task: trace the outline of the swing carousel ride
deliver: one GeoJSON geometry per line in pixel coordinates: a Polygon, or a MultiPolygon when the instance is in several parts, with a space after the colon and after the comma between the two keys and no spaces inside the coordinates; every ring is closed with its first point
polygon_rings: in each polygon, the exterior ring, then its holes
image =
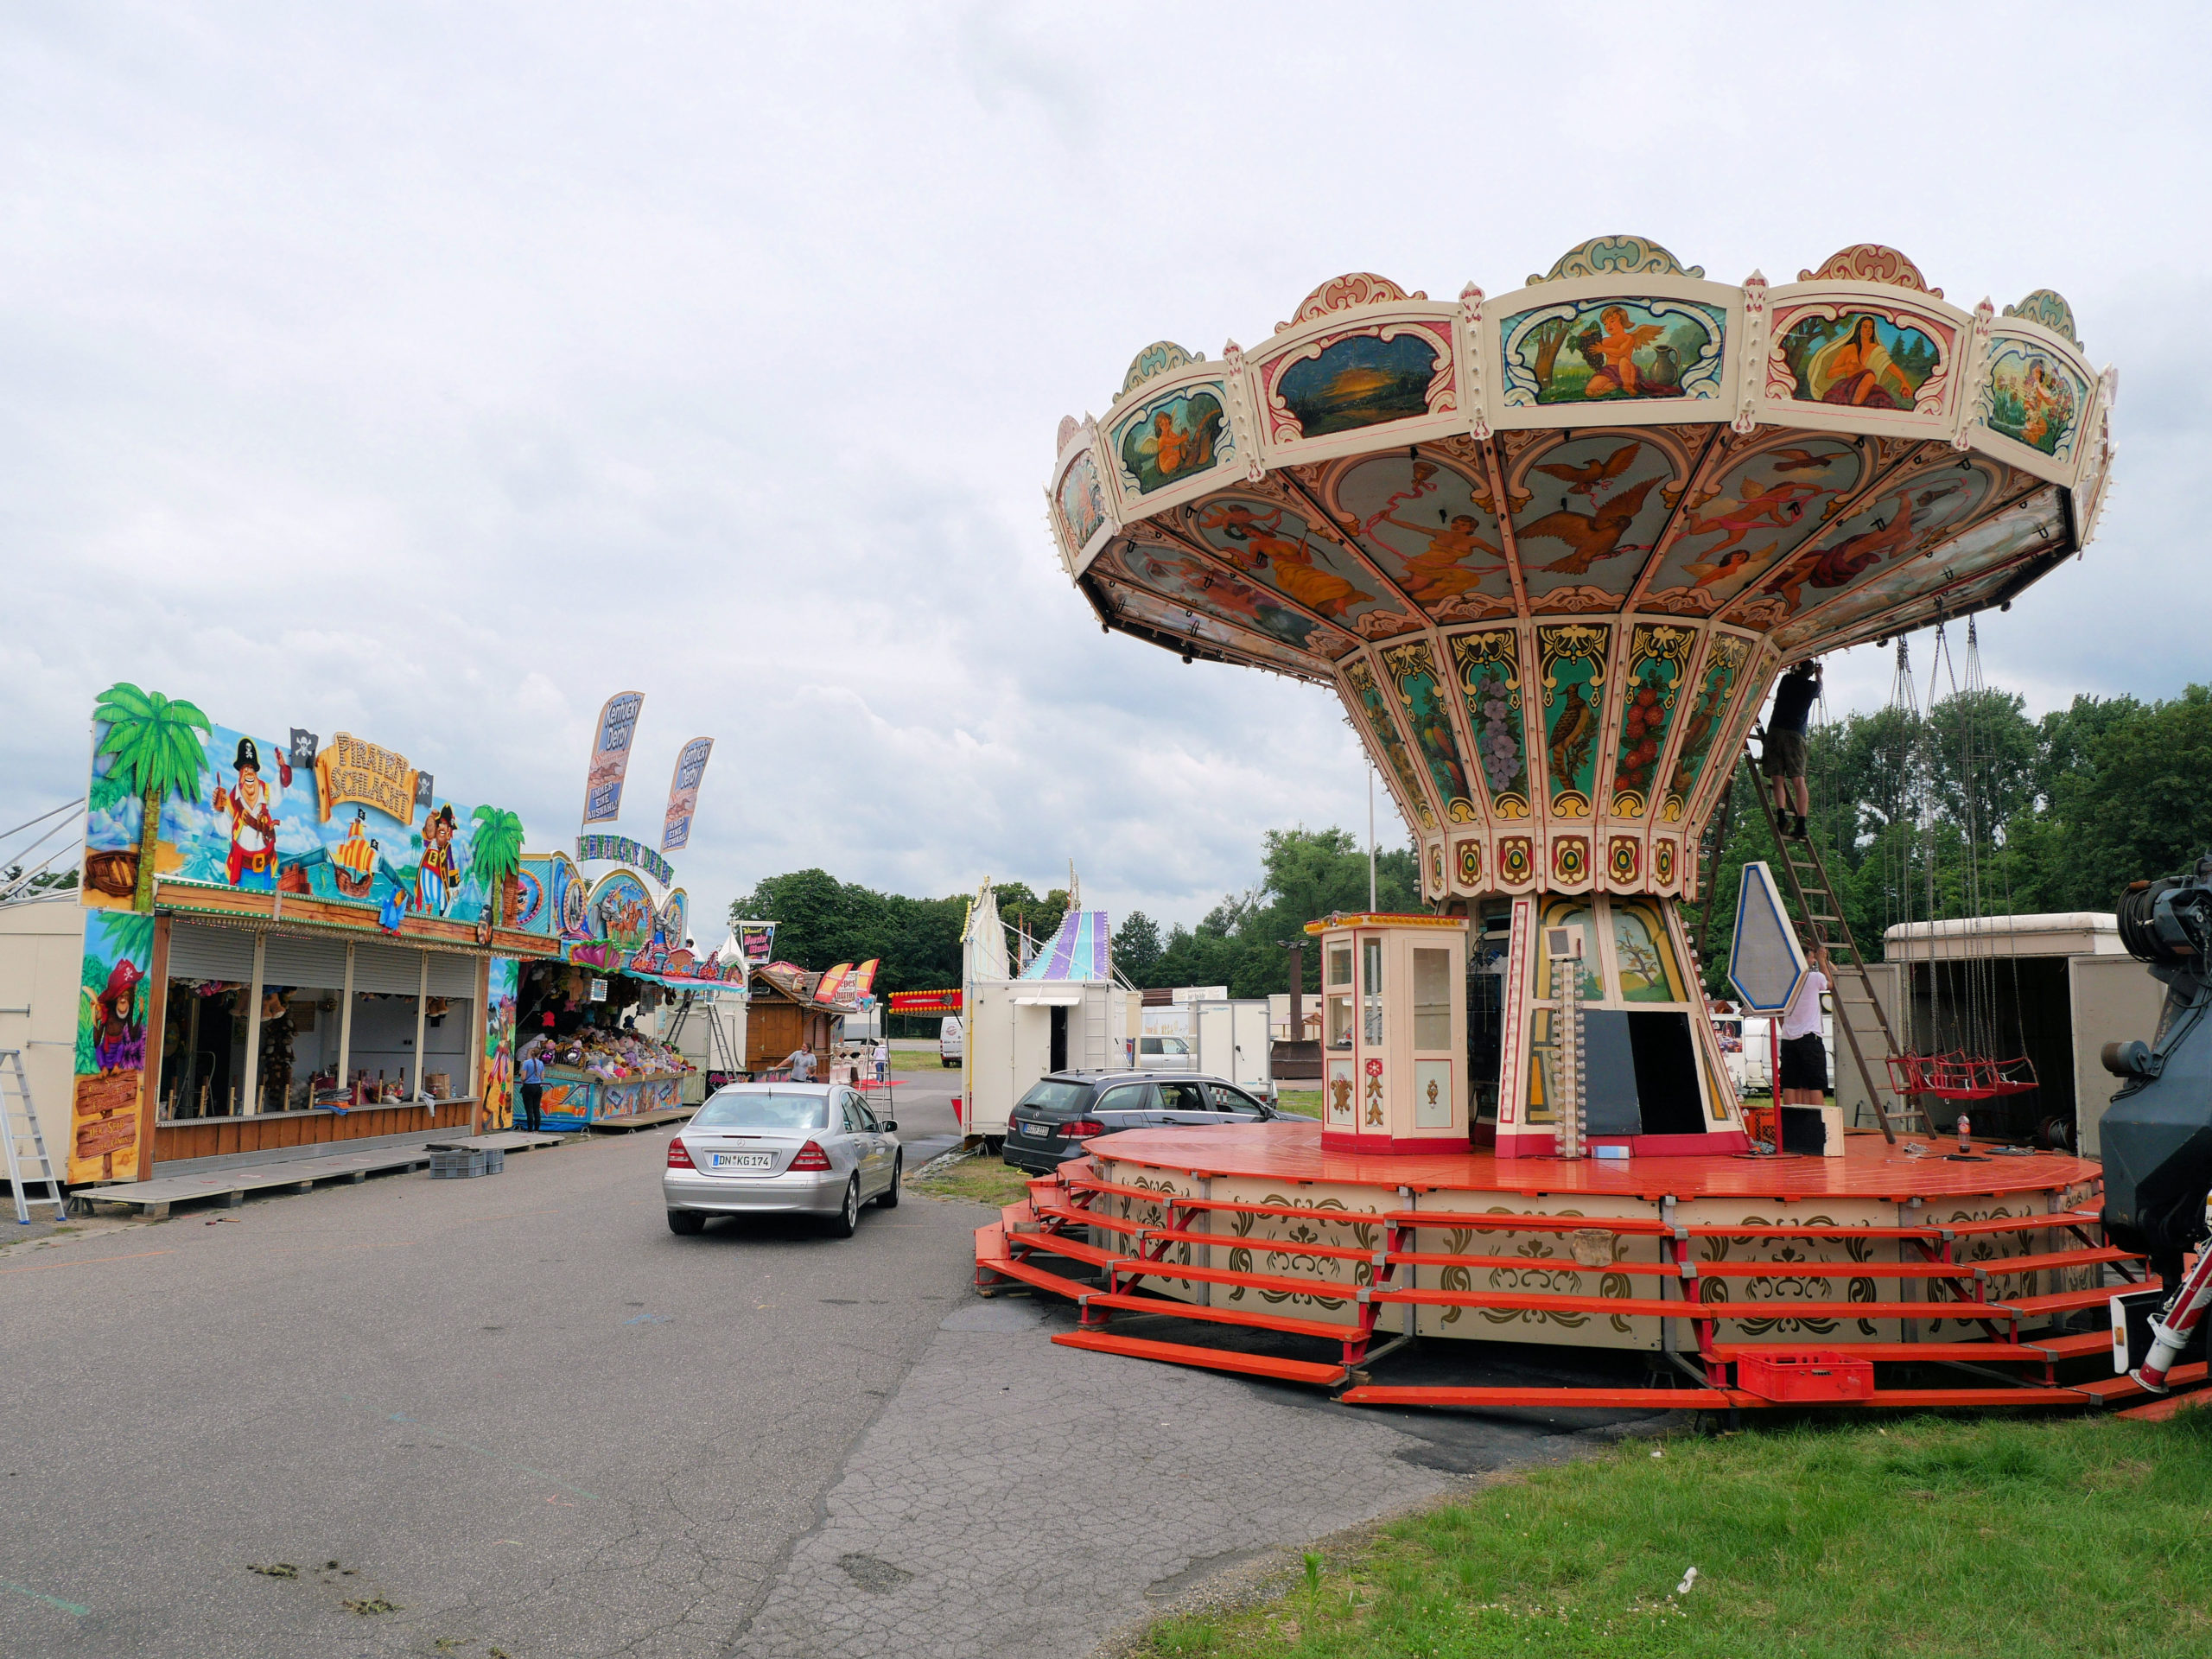
{"type": "Polygon", "coordinates": [[[2093,370],[2056,293],[1960,309],[1894,249],[1849,247],[1789,284],[1719,284],[1641,238],[1592,239],[1499,299],[1471,284],[1446,303],[1364,272],[1324,282],[1256,348],[1230,342],[1217,362],[1164,340],[1139,352],[1104,417],[1063,420],[1047,502],[1060,560],[1102,625],[1197,660],[1257,666],[1336,690],[1416,844],[1428,913],[1317,918],[1325,1015],[1322,1121],[1130,1131],[1096,1141],[978,1236],[979,1283],[1021,1281],[1082,1302],[1068,1344],[1339,1387],[1350,1401],[1481,1405],[1593,1403],[1592,1392],[1390,1387],[1368,1370],[1412,1335],[1643,1350],[1672,1388],[1605,1391],[1606,1403],[1760,1405],[1777,1399],[2084,1401],[2058,1369],[2107,1339],[2042,1333],[2075,1310],[2103,1306],[2106,1265],[2128,1260],[2095,1237],[2096,1165],[2052,1153],[1847,1136],[1841,1156],[1761,1156],[1751,1149],[1679,912],[1707,883],[1700,843],[1770,684],[1786,663],[2005,603],[2088,543],[2109,476],[2113,374],[2093,370]],[[1876,1389],[1877,1363],[2009,1367],[2005,1387],[1876,1389]],[[1158,1340],[1162,1317],[1207,1339],[1158,1340]]]}

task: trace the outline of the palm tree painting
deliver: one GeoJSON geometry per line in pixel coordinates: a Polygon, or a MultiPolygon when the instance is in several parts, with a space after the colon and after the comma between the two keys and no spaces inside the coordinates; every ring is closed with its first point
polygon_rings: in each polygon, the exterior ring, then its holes
{"type": "Polygon", "coordinates": [[[470,844],[471,871],[485,890],[486,908],[494,921],[503,925],[512,920],[524,831],[518,814],[481,804],[474,810],[470,844]]]}
{"type": "Polygon", "coordinates": [[[131,906],[142,912],[152,909],[154,870],[162,801],[172,793],[197,803],[207,762],[200,736],[212,731],[210,720],[194,704],[118,682],[100,696],[93,716],[108,728],[95,753],[112,757],[109,772],[93,782],[90,805],[103,810],[133,795],[141,801],[142,820],[131,906]]]}

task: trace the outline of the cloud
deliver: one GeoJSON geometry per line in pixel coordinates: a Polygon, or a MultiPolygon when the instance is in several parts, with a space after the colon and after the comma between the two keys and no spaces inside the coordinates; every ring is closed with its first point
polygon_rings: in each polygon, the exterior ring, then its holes
{"type": "MultiPolygon", "coordinates": [[[[0,523],[13,621],[0,645],[0,777],[19,819],[81,791],[91,699],[116,677],[191,698],[227,726],[353,733],[402,752],[457,798],[515,809],[540,849],[574,836],[592,716],[612,690],[647,692],[623,831],[652,838],[676,749],[699,732],[719,739],[680,877],[705,919],[771,873],[814,864],[880,887],[943,894],[989,876],[1057,885],[1072,857],[1096,901],[1187,921],[1255,877],[1267,828],[1366,824],[1366,765],[1327,693],[1104,637],[1052,556],[1040,493],[1060,416],[1103,410],[1145,342],[1256,340],[1320,280],[1367,269],[1442,296],[1473,278],[1495,295],[1590,235],[1632,230],[1732,282],[1758,267],[1777,281],[1869,234],[1902,246],[1957,300],[2062,289],[2097,359],[2122,364],[2121,467],[2100,543],[1981,631],[1987,675],[2048,705],[2082,690],[2169,696],[2202,670],[2180,628],[2209,582],[2190,496],[2207,417],[2179,333],[2212,296],[2196,180],[2204,111],[2139,96],[2139,62],[2204,56],[2204,20],[2183,7],[2017,22],[2017,10],[1702,10],[1654,36],[1643,10],[1409,12],[1365,26],[1349,50],[1336,11],[1301,6],[1082,16],[1056,8],[604,10],[556,4],[517,11],[234,10],[203,17],[33,11],[0,24],[0,212],[9,232],[8,305],[0,310],[0,523]],[[2050,104],[2053,29],[2066,34],[2065,107],[2099,111],[2069,128],[2050,104]],[[1810,95],[1823,118],[1775,124],[1810,95]]],[[[1838,670],[1831,700],[1883,701],[1890,663],[1861,651],[1838,670]]]]}

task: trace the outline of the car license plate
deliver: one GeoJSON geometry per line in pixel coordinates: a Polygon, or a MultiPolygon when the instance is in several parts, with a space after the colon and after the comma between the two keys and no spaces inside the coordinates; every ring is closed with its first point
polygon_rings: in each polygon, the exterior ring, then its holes
{"type": "Polygon", "coordinates": [[[710,1154],[710,1167],[766,1171],[772,1166],[772,1154],[755,1153],[715,1153],[710,1154]]]}

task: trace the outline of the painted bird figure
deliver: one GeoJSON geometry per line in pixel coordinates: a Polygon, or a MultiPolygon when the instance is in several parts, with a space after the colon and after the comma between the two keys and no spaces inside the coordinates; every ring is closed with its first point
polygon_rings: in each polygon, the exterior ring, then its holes
{"type": "Polygon", "coordinates": [[[1637,518],[1649,493],[1660,480],[1655,476],[1631,486],[1596,506],[1589,516],[1571,512],[1563,496],[1560,508],[1515,530],[1517,542],[1547,538],[1562,540],[1575,550],[1554,562],[1534,567],[1540,571],[1586,575],[1594,563],[1624,553],[1649,550],[1620,546],[1622,539],[1637,518]]]}
{"type": "Polygon", "coordinates": [[[1566,705],[1554,721],[1547,748],[1554,785],[1577,777],[1589,755],[1599,721],[1592,702],[1572,685],[1565,692],[1566,705]]]}
{"type": "Polygon", "coordinates": [[[1532,469],[1567,482],[1570,493],[1593,496],[1598,486],[1616,478],[1631,464],[1641,445],[1633,442],[1618,447],[1607,455],[1580,463],[1538,464],[1532,469]]]}

